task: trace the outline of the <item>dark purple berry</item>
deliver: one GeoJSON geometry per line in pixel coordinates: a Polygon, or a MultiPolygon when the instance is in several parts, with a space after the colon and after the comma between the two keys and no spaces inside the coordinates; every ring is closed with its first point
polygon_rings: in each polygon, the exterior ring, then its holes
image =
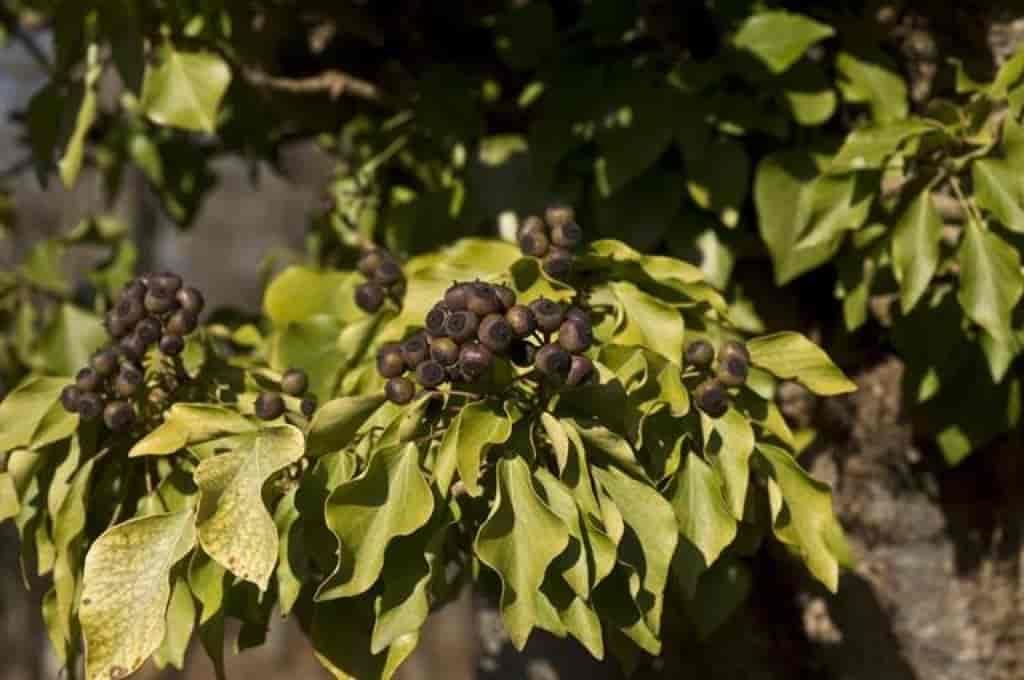
{"type": "Polygon", "coordinates": [[[385,291],[380,285],[370,282],[366,282],[356,287],[355,292],[355,301],[358,307],[364,311],[371,314],[377,312],[383,304],[385,297],[385,291]]]}
{"type": "Polygon", "coordinates": [[[116,314],[114,310],[112,310],[106,314],[105,324],[106,328],[111,337],[115,339],[120,339],[132,331],[132,325],[116,314]]]}
{"type": "Polygon", "coordinates": [[[184,340],[181,336],[170,333],[165,333],[161,338],[159,342],[159,349],[162,354],[169,356],[177,356],[184,350],[185,344],[184,340]]]}
{"type": "Polygon", "coordinates": [[[517,233],[517,240],[528,234],[542,234],[547,236],[547,228],[542,219],[534,214],[526,218],[520,227],[517,233]]]}
{"type": "Polygon", "coordinates": [[[703,370],[708,368],[714,360],[714,349],[712,345],[705,340],[695,340],[687,345],[685,353],[685,359],[687,364],[703,370]]]}
{"type": "Polygon", "coordinates": [[[417,382],[424,387],[429,389],[434,388],[442,384],[447,379],[447,374],[444,367],[436,361],[432,360],[428,360],[420,363],[416,369],[416,374],[417,382]]]}
{"type": "Polygon", "coordinates": [[[560,327],[564,320],[564,309],[559,303],[542,297],[530,303],[529,308],[533,313],[537,323],[537,327],[542,331],[546,333],[553,333],[560,327]]]}
{"type": "Polygon", "coordinates": [[[718,418],[724,415],[727,411],[729,406],[728,395],[725,386],[720,383],[717,379],[709,379],[698,386],[695,391],[695,400],[698,408],[712,418],[718,418]]]}
{"type": "Polygon", "coordinates": [[[517,297],[515,291],[510,287],[503,285],[494,285],[493,290],[498,299],[503,311],[506,311],[515,305],[517,297]]]}
{"type": "Polygon", "coordinates": [[[535,365],[539,372],[550,378],[563,381],[567,378],[571,365],[572,356],[558,344],[550,343],[541,347],[537,352],[535,358],[535,365]]]}
{"type": "Polygon", "coordinates": [[[576,222],[569,222],[551,228],[551,241],[553,245],[570,251],[578,247],[582,241],[582,230],[576,222]]]}
{"type": "Polygon", "coordinates": [[[521,252],[525,255],[540,258],[545,256],[548,252],[550,247],[550,243],[546,234],[539,232],[533,233],[525,233],[520,237],[518,241],[521,252]]]}
{"type": "Polygon", "coordinates": [[[432,359],[445,366],[449,366],[458,362],[460,349],[458,344],[450,338],[445,337],[443,338],[436,338],[431,342],[430,353],[432,359]]]}
{"type": "Polygon", "coordinates": [[[113,311],[115,315],[125,322],[128,326],[132,326],[138,322],[145,314],[145,310],[143,305],[136,297],[126,297],[119,300],[113,311]]]}
{"type": "Polygon", "coordinates": [[[136,367],[130,364],[123,364],[114,383],[114,389],[121,397],[130,397],[135,395],[142,384],[144,380],[144,373],[136,367]]]}
{"type": "Polygon", "coordinates": [[[403,356],[400,343],[387,343],[378,350],[377,359],[377,368],[380,375],[385,378],[394,378],[402,375],[406,369],[406,365],[403,356]]]}
{"type": "Polygon", "coordinates": [[[144,306],[146,311],[153,314],[164,314],[172,310],[177,304],[173,296],[161,296],[151,289],[145,296],[144,306]]]}
{"type": "Polygon", "coordinates": [[[94,420],[100,416],[104,409],[104,400],[99,394],[92,392],[87,392],[80,394],[77,405],[77,411],[83,421],[89,421],[94,420]]]}
{"type": "Polygon", "coordinates": [[[75,385],[82,392],[93,392],[98,390],[102,385],[102,379],[94,369],[90,368],[83,368],[77,373],[75,385]]]}
{"type": "Polygon", "coordinates": [[[552,229],[574,222],[575,216],[573,208],[567,204],[561,203],[553,203],[546,208],[545,213],[545,220],[552,229]]]}
{"type": "Polygon", "coordinates": [[[575,257],[570,251],[559,247],[554,247],[550,251],[544,258],[542,265],[544,272],[550,277],[559,280],[566,280],[571,272],[575,257]]]}
{"type": "Polygon", "coordinates": [[[385,394],[388,400],[397,405],[404,405],[409,403],[413,398],[415,394],[415,386],[411,381],[403,377],[392,377],[387,382],[385,388],[385,394]]]}
{"type": "Polygon", "coordinates": [[[511,326],[503,315],[496,313],[486,316],[479,326],[477,335],[480,342],[495,353],[503,353],[515,337],[511,326]]]}
{"type": "Polygon", "coordinates": [[[301,396],[307,391],[309,383],[307,374],[303,370],[293,368],[286,371],[283,375],[281,381],[281,388],[284,393],[296,397],[301,396]]]}
{"type": "Polygon", "coordinates": [[[445,324],[448,314],[448,307],[443,303],[438,303],[428,313],[425,318],[425,328],[428,334],[434,337],[441,337],[445,336],[445,324]]]}
{"type": "Polygon", "coordinates": [[[133,333],[122,338],[118,346],[120,352],[122,356],[130,361],[141,361],[147,350],[148,346],[137,333],[133,333]]]}
{"type": "Polygon", "coordinates": [[[404,277],[393,284],[388,289],[388,294],[395,302],[400,304],[404,298],[407,290],[407,282],[404,277]]]}
{"type": "Polygon", "coordinates": [[[158,318],[154,317],[146,317],[136,325],[135,333],[139,338],[147,347],[157,342],[160,338],[163,332],[162,324],[158,318]]]}
{"type": "Polygon", "coordinates": [[[574,387],[580,386],[590,379],[594,373],[594,363],[588,358],[581,355],[572,356],[569,373],[566,382],[569,386],[574,387]]]}
{"type": "Polygon", "coordinates": [[[477,282],[469,285],[466,302],[467,310],[475,314],[481,319],[490,314],[499,312],[501,308],[501,303],[494,289],[491,285],[481,282],[477,282]]]}
{"type": "Polygon", "coordinates": [[[382,258],[373,275],[373,280],[377,283],[383,286],[390,286],[396,283],[403,278],[402,268],[394,259],[388,256],[382,258]]]}
{"type": "Polygon", "coordinates": [[[462,283],[457,283],[447,289],[444,298],[444,303],[450,312],[466,311],[470,284],[462,283]]]}
{"type": "Polygon", "coordinates": [[[591,325],[591,321],[590,314],[582,308],[576,306],[572,306],[565,312],[565,320],[572,320],[591,325]]]}
{"type": "Polygon", "coordinates": [[[728,387],[738,387],[742,385],[746,382],[749,371],[749,364],[743,357],[736,354],[728,354],[721,357],[717,376],[719,381],[724,385],[728,387]]]}
{"type": "Polygon", "coordinates": [[[446,334],[456,342],[460,344],[469,340],[475,336],[479,325],[479,317],[469,310],[451,313],[448,317],[445,326],[446,334]]]}
{"type": "Polygon", "coordinates": [[[263,420],[273,420],[281,416],[285,410],[285,406],[284,401],[280,394],[268,392],[262,392],[257,396],[254,406],[254,410],[257,417],[263,420]]]}
{"type": "Polygon", "coordinates": [[[744,343],[734,340],[724,342],[719,352],[719,356],[721,360],[731,356],[736,356],[742,358],[745,362],[749,363],[751,359],[748,349],[744,343]]]}
{"type": "Polygon", "coordinates": [[[103,418],[104,422],[109,429],[115,432],[123,431],[131,427],[135,420],[135,412],[131,404],[124,401],[112,401],[106,405],[103,411],[103,418]]]}
{"type": "Polygon", "coordinates": [[[198,318],[205,305],[205,301],[203,296],[197,288],[189,287],[183,287],[177,291],[175,298],[182,310],[198,318]]]}
{"type": "Polygon", "coordinates": [[[182,278],[177,274],[170,272],[163,272],[152,276],[149,281],[148,286],[150,291],[159,297],[173,299],[175,295],[182,286],[182,278]]]}
{"type": "Polygon", "coordinates": [[[490,368],[493,362],[493,353],[485,346],[476,343],[464,345],[461,350],[458,365],[462,375],[470,382],[477,380],[485,374],[490,368]]]}
{"type": "Polygon", "coordinates": [[[359,259],[357,265],[358,270],[368,279],[372,279],[378,267],[384,258],[384,251],[377,248],[372,248],[364,253],[359,259]]]}
{"type": "Polygon", "coordinates": [[[68,385],[62,389],[60,396],[60,400],[64,409],[70,413],[77,413],[80,399],[82,393],[76,385],[68,385]]]}
{"type": "Polygon", "coordinates": [[[515,336],[521,338],[531,335],[537,328],[537,322],[534,314],[529,307],[522,305],[515,305],[507,311],[505,317],[509,324],[515,336]]]}
{"type": "Polygon", "coordinates": [[[177,335],[183,336],[189,334],[195,330],[197,326],[197,320],[195,316],[180,309],[173,313],[167,322],[166,327],[167,332],[177,335]]]}
{"type": "Polygon", "coordinates": [[[114,374],[118,367],[118,351],[112,347],[106,347],[95,354],[92,358],[90,362],[92,368],[99,376],[106,377],[114,374]]]}
{"type": "Polygon", "coordinates": [[[573,354],[580,354],[590,348],[593,343],[593,333],[590,324],[568,319],[560,326],[558,340],[559,344],[567,351],[573,354]]]}
{"type": "Polygon", "coordinates": [[[300,412],[307,418],[312,417],[317,408],[317,398],[313,395],[305,395],[300,402],[300,412]]]}
{"type": "Polygon", "coordinates": [[[409,338],[402,343],[402,354],[404,362],[409,369],[414,369],[429,358],[430,350],[425,334],[419,333],[409,338]]]}
{"type": "Polygon", "coordinates": [[[146,285],[140,279],[134,279],[123,287],[119,294],[118,299],[119,301],[126,298],[131,298],[135,299],[141,304],[147,291],[146,285]]]}

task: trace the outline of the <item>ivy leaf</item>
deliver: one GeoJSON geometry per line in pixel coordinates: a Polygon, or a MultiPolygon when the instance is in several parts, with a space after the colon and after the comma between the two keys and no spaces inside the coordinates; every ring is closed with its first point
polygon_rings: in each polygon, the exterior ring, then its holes
{"type": "Polygon", "coordinates": [[[779,493],[770,495],[774,520],[773,529],[779,540],[793,548],[802,558],[813,575],[834,593],[838,589],[839,565],[848,565],[852,559],[842,531],[833,511],[831,491],[828,485],[809,476],[786,450],[760,443],[757,448],[759,460],[766,464],[768,472],[779,493]]]}
{"type": "Polygon", "coordinates": [[[282,498],[275,509],[274,518],[279,538],[279,551],[276,575],[279,606],[282,616],[288,616],[299,597],[304,581],[308,578],[307,555],[305,548],[300,512],[296,505],[297,487],[282,498]]]}
{"type": "Polygon", "coordinates": [[[50,421],[46,429],[49,433],[46,443],[51,443],[59,438],[70,437],[78,426],[78,416],[64,412],[59,400],[62,389],[71,382],[69,378],[39,377],[32,377],[22,383],[7,395],[0,403],[0,452],[32,446],[36,432],[45,421],[50,421]]]}
{"type": "Polygon", "coordinates": [[[602,130],[595,136],[601,155],[597,161],[597,186],[603,197],[610,196],[654,164],[673,140],[672,107],[664,105],[673,95],[672,91],[646,85],[629,84],[623,98],[626,103],[621,110],[624,116],[609,116],[608,120],[615,121],[607,128],[602,130]]]}
{"type": "Polygon", "coordinates": [[[52,321],[41,334],[35,349],[32,363],[42,372],[64,375],[74,375],[78,369],[87,364],[93,353],[101,347],[108,339],[101,320],[95,315],[70,304],[66,303],[60,306],[52,321]]]}
{"type": "Polygon", "coordinates": [[[304,450],[304,441],[301,432],[292,426],[279,426],[241,434],[220,441],[230,451],[203,460],[195,470],[195,480],[201,494],[197,526],[200,543],[206,553],[241,579],[254,583],[262,590],[266,590],[278,556],[278,536],[275,524],[263,501],[263,486],[272,475],[300,459],[304,450]]]}
{"type": "Polygon", "coordinates": [[[780,378],[796,380],[817,394],[828,396],[854,391],[857,387],[831,361],[824,351],[801,334],[793,332],[782,332],[752,339],[747,345],[751,355],[751,362],[780,378]]]}
{"type": "Polygon", "coordinates": [[[77,634],[73,633],[78,605],[76,598],[81,576],[80,567],[83,549],[83,535],[86,529],[88,496],[94,463],[98,459],[93,457],[77,470],[54,518],[54,544],[56,555],[53,574],[56,599],[56,614],[66,635],[65,642],[72,649],[78,646],[77,634]]]}
{"type": "Polygon", "coordinates": [[[835,112],[837,101],[836,93],[828,77],[820,66],[809,61],[805,60],[798,63],[781,77],[780,84],[783,89],[784,100],[797,123],[804,126],[816,126],[825,123],[835,112]]]}
{"type": "Polygon", "coordinates": [[[744,509],[749,483],[749,462],[755,445],[755,436],[749,420],[735,408],[730,408],[720,419],[711,419],[702,413],[702,428],[705,438],[705,452],[711,457],[714,466],[720,474],[723,484],[723,493],[734,518],[741,520],[744,515],[744,509]]]}
{"type": "Polygon", "coordinates": [[[889,157],[897,153],[902,145],[910,140],[941,129],[938,123],[921,119],[910,118],[880,126],[855,130],[848,134],[842,146],[831,162],[830,171],[839,173],[872,168],[880,168],[889,157]]]}
{"type": "Polygon", "coordinates": [[[742,144],[728,137],[712,138],[703,148],[687,147],[683,149],[686,165],[687,187],[690,196],[696,205],[717,215],[722,224],[731,228],[738,225],[741,209],[749,187],[750,160],[742,144]]]}
{"type": "Polygon", "coordinates": [[[907,207],[895,225],[892,241],[892,263],[895,276],[900,285],[901,306],[904,313],[910,312],[925,293],[937,268],[940,254],[940,242],[943,223],[934,206],[929,189],[925,187],[907,207]]]}
{"type": "Polygon", "coordinates": [[[764,11],[753,14],[741,26],[731,41],[739,49],[751,52],[775,73],[782,73],[794,64],[812,45],[833,35],[834,29],[802,15],[783,11],[764,11]]]}
{"type": "Polygon", "coordinates": [[[194,517],[191,510],[131,520],[107,530],[95,542],[86,556],[79,616],[84,634],[86,650],[86,676],[91,679],[122,678],[138,669],[159,646],[166,632],[165,613],[171,593],[169,570],[192,549],[195,542],[194,517]]]}
{"type": "Polygon", "coordinates": [[[401,447],[386,448],[375,453],[366,469],[357,477],[337,487],[328,498],[324,510],[327,525],[337,538],[339,545],[339,560],[335,571],[317,592],[316,599],[322,601],[359,595],[369,590],[380,574],[388,545],[397,537],[408,536],[425,525],[433,513],[434,499],[429,485],[420,469],[419,450],[413,442],[401,447]]]}
{"type": "Polygon", "coordinates": [[[187,447],[232,435],[255,431],[259,427],[231,409],[210,404],[196,403],[176,403],[171,406],[162,424],[134,445],[129,453],[129,457],[135,457],[155,455],[169,455],[187,447]]]}
{"type": "Polygon", "coordinates": [[[154,663],[161,668],[170,665],[179,670],[183,669],[187,651],[196,620],[196,611],[194,599],[185,577],[179,576],[175,580],[166,614],[166,632],[160,647],[153,653],[154,663]]]}
{"type": "Polygon", "coordinates": [[[13,478],[7,471],[0,474],[0,523],[17,516],[20,511],[20,502],[13,478]]]}
{"type": "Polygon", "coordinates": [[[497,493],[489,515],[481,526],[474,543],[477,558],[497,573],[502,582],[501,611],[505,626],[515,647],[521,652],[534,626],[558,632],[561,626],[557,613],[548,600],[539,594],[548,567],[569,545],[569,533],[565,523],[538,497],[529,467],[520,457],[500,459],[497,464],[497,493]]]}
{"type": "Polygon", "coordinates": [[[98,45],[90,45],[88,49],[87,64],[82,93],[78,107],[74,125],[62,156],[58,163],[59,174],[65,187],[71,187],[75,184],[83,163],[86,137],[96,118],[98,105],[97,84],[103,69],[98,61],[98,45]]]}
{"type": "Polygon", "coordinates": [[[1024,274],[1022,274],[1020,253],[1008,243],[991,231],[986,230],[970,219],[965,227],[963,240],[958,252],[961,269],[961,283],[958,294],[960,304],[969,318],[980,325],[997,340],[1007,340],[1011,333],[1011,313],[1024,292],[1024,274]]]}
{"type": "Polygon", "coordinates": [[[140,108],[151,120],[159,125],[175,126],[188,130],[211,133],[215,130],[220,103],[231,80],[231,71],[223,59],[214,53],[177,51],[168,43],[164,43],[156,56],[157,65],[146,68],[140,101],[140,108]]]}
{"type": "Polygon", "coordinates": [[[753,576],[750,568],[742,560],[723,558],[702,574],[698,582],[696,592],[689,603],[687,608],[701,638],[705,639],[727,621],[737,608],[746,600],[753,588],[753,576]]]}
{"type": "Polygon", "coordinates": [[[684,323],[679,311],[655,297],[641,290],[633,283],[616,281],[609,285],[622,304],[626,318],[626,324],[615,336],[614,340],[617,344],[643,346],[661,354],[670,361],[678,362],[682,356],[684,340],[684,323]]]}
{"type": "Polygon", "coordinates": [[[473,497],[479,496],[482,490],[479,483],[480,467],[487,451],[491,446],[501,444],[508,440],[512,431],[512,420],[507,413],[500,412],[494,405],[484,402],[473,402],[462,409],[452,421],[441,443],[434,469],[435,479],[440,492],[447,496],[456,467],[467,492],[473,497]]]}
{"type": "Polygon", "coordinates": [[[376,654],[371,652],[372,636],[375,619],[374,598],[371,593],[359,597],[314,603],[310,638],[317,660],[338,680],[390,680],[398,668],[417,646],[419,638],[417,633],[406,634],[394,641],[386,650],[376,654]]]}
{"type": "Polygon", "coordinates": [[[974,189],[974,197],[979,207],[989,211],[1008,229],[1020,233],[1024,233],[1024,188],[1019,177],[1019,171],[1005,161],[993,158],[983,158],[972,162],[972,178],[974,189]]]}
{"type": "Polygon", "coordinates": [[[836,57],[836,67],[840,76],[837,83],[846,101],[869,104],[874,120],[879,123],[888,123],[905,118],[909,110],[906,84],[884,53],[878,49],[873,49],[864,54],[856,54],[842,50],[836,57]]]}
{"type": "Polygon", "coordinates": [[[283,326],[289,323],[304,321],[314,316],[325,315],[337,317],[344,321],[353,321],[364,316],[355,307],[352,301],[358,277],[351,273],[332,271],[322,271],[306,267],[293,266],[286,269],[273,279],[264,294],[263,307],[264,313],[276,325],[283,326]]]}
{"type": "Polygon", "coordinates": [[[335,399],[323,404],[315,413],[309,426],[307,445],[307,455],[315,458],[344,448],[349,445],[359,430],[381,406],[385,400],[383,394],[347,397],[335,399]]]}
{"type": "Polygon", "coordinates": [[[218,680],[225,680],[224,655],[225,596],[231,580],[229,573],[201,550],[195,550],[188,566],[188,583],[191,591],[200,604],[198,624],[199,637],[204,649],[211,660],[218,680]]]}

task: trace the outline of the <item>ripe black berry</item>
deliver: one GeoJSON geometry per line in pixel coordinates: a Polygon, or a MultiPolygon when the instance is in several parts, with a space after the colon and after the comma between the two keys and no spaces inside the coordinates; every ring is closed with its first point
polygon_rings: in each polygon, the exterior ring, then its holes
{"type": "Polygon", "coordinates": [[[382,377],[389,378],[394,378],[400,376],[405,372],[406,368],[405,362],[402,355],[401,346],[397,343],[389,343],[384,345],[378,350],[377,359],[377,366],[378,372],[382,377]]]}
{"type": "Polygon", "coordinates": [[[105,377],[112,375],[118,368],[118,352],[112,347],[106,347],[95,354],[90,361],[92,369],[100,376],[105,377]]]}
{"type": "Polygon", "coordinates": [[[366,282],[356,287],[355,294],[355,301],[358,307],[364,311],[371,314],[377,312],[383,304],[385,297],[385,291],[380,285],[370,282],[366,282]]]}
{"type": "Polygon", "coordinates": [[[140,361],[145,354],[148,346],[137,333],[133,333],[122,338],[118,346],[122,356],[131,361],[140,361]]]}
{"type": "Polygon", "coordinates": [[[161,321],[155,317],[146,317],[139,322],[136,327],[135,333],[147,347],[151,345],[159,340],[163,331],[161,321]]]}
{"type": "Polygon", "coordinates": [[[568,319],[560,326],[558,340],[559,344],[567,351],[574,354],[578,354],[584,352],[592,346],[593,342],[593,333],[590,324],[581,322],[574,320],[568,319]]]}
{"type": "Polygon", "coordinates": [[[502,314],[489,314],[480,324],[477,335],[480,342],[494,352],[501,353],[505,351],[514,338],[513,329],[502,314]]]}
{"type": "Polygon", "coordinates": [[[311,417],[317,408],[317,398],[313,395],[305,395],[300,402],[300,410],[303,415],[308,418],[311,417]]]}
{"type": "Polygon", "coordinates": [[[254,405],[254,410],[257,417],[263,420],[272,420],[278,418],[284,413],[285,407],[284,401],[280,394],[267,392],[263,392],[258,395],[254,405]]]}
{"type": "Polygon", "coordinates": [[[461,350],[458,364],[461,374],[469,381],[475,381],[485,374],[490,368],[493,362],[493,353],[485,346],[476,343],[464,345],[461,350]]]}
{"type": "Polygon", "coordinates": [[[113,311],[116,316],[129,326],[133,326],[144,316],[145,312],[143,304],[135,297],[125,297],[119,300],[113,311]]]}
{"type": "Polygon", "coordinates": [[[428,334],[434,337],[443,337],[445,334],[445,324],[448,314],[448,307],[443,303],[438,303],[428,313],[425,318],[425,328],[428,334]]]}
{"type": "Polygon", "coordinates": [[[407,404],[413,399],[415,392],[415,387],[411,381],[403,377],[393,377],[386,382],[385,390],[385,394],[388,400],[397,405],[403,405],[407,404]]]}
{"type": "Polygon", "coordinates": [[[109,429],[116,432],[123,431],[129,428],[135,422],[135,412],[131,404],[124,401],[112,401],[103,409],[103,418],[104,422],[109,429]]]}
{"type": "Polygon", "coordinates": [[[559,247],[553,247],[543,260],[542,267],[545,273],[552,278],[559,280],[566,280],[571,272],[573,263],[575,258],[569,250],[559,247]]]}
{"type": "Polygon", "coordinates": [[[373,278],[378,267],[383,260],[385,254],[379,249],[375,248],[367,251],[359,258],[357,265],[358,270],[367,278],[373,278]]]}
{"type": "Polygon", "coordinates": [[[591,321],[590,314],[582,308],[576,306],[572,306],[566,311],[565,316],[566,320],[572,320],[591,325],[591,321]]]}
{"type": "Polygon", "coordinates": [[[731,340],[724,343],[721,348],[719,354],[721,360],[731,356],[736,356],[742,358],[745,362],[749,363],[751,359],[748,349],[744,343],[735,340],[731,340]]]}
{"type": "Polygon", "coordinates": [[[447,374],[444,367],[436,361],[432,360],[428,360],[420,363],[416,368],[416,377],[418,382],[425,388],[433,388],[438,386],[446,380],[447,374]]]}
{"type": "Polygon", "coordinates": [[[749,371],[749,365],[743,357],[733,354],[723,356],[721,359],[717,376],[720,382],[728,387],[738,387],[742,385],[746,382],[749,371]]]}
{"type": "Polygon", "coordinates": [[[727,412],[729,405],[727,392],[725,386],[720,383],[717,379],[709,379],[699,385],[695,391],[695,398],[698,408],[712,418],[718,418],[722,416],[727,412]]]}
{"type": "Polygon", "coordinates": [[[123,337],[132,330],[132,325],[116,314],[112,309],[106,316],[105,325],[108,332],[112,338],[119,339],[123,337]]]}
{"type": "Polygon", "coordinates": [[[544,223],[539,217],[533,215],[526,218],[520,228],[517,234],[517,239],[519,239],[526,235],[540,233],[546,236],[547,232],[547,228],[544,223]]]}
{"type": "Polygon", "coordinates": [[[383,257],[377,266],[373,276],[374,281],[383,286],[389,286],[398,282],[403,276],[401,266],[392,257],[383,257]]]}
{"type": "Polygon", "coordinates": [[[577,248],[582,241],[582,230],[578,224],[570,221],[562,225],[552,226],[551,233],[551,241],[554,246],[571,250],[577,248]]]}
{"type": "Polygon", "coordinates": [[[524,255],[541,258],[547,254],[550,247],[550,243],[547,235],[541,232],[535,232],[533,233],[524,233],[519,239],[519,246],[521,251],[524,255]]]}
{"type": "Polygon", "coordinates": [[[475,314],[482,319],[488,315],[500,311],[501,307],[501,303],[493,287],[488,284],[480,282],[469,284],[466,303],[467,310],[475,314]]]}
{"type": "Polygon", "coordinates": [[[182,280],[180,276],[171,272],[164,272],[152,276],[149,281],[148,286],[151,292],[157,296],[163,298],[173,298],[180,288],[182,284],[182,280]]]}
{"type": "Polygon", "coordinates": [[[173,313],[167,322],[166,327],[167,332],[177,335],[184,336],[194,331],[197,326],[197,321],[196,317],[189,313],[179,309],[179,310],[173,313]]]}
{"type": "Polygon", "coordinates": [[[82,392],[74,385],[68,385],[61,390],[60,400],[64,409],[70,413],[77,413],[80,399],[82,392]]]}
{"type": "Polygon", "coordinates": [[[686,363],[701,369],[705,369],[710,366],[714,358],[714,349],[710,343],[704,340],[695,340],[686,347],[685,355],[686,363]]]}
{"type": "Polygon", "coordinates": [[[101,387],[102,379],[93,368],[83,368],[76,374],[76,387],[82,392],[93,392],[97,390],[101,387]]]}
{"type": "Polygon", "coordinates": [[[161,353],[168,356],[176,356],[183,351],[185,344],[184,340],[181,336],[170,333],[165,333],[161,338],[159,342],[159,348],[161,353]]]}
{"type": "Polygon", "coordinates": [[[431,358],[444,366],[449,366],[456,363],[459,357],[459,346],[455,341],[450,338],[435,338],[431,343],[430,352],[431,358]]]}
{"type": "Polygon", "coordinates": [[[405,295],[407,290],[407,284],[406,279],[402,278],[388,288],[388,293],[392,300],[394,300],[397,304],[401,302],[405,295]]]}
{"type": "Polygon", "coordinates": [[[572,356],[557,344],[550,343],[541,347],[537,352],[535,358],[535,367],[545,376],[558,380],[565,380],[570,372],[572,356]]]}
{"type": "Polygon", "coordinates": [[[479,325],[479,317],[471,311],[466,310],[453,313],[448,316],[445,325],[446,334],[457,343],[462,343],[467,341],[475,336],[479,325]]]}
{"type": "Polygon", "coordinates": [[[570,386],[574,387],[582,385],[593,375],[594,369],[593,362],[588,358],[582,355],[572,356],[571,364],[566,383],[570,386]]]}
{"type": "Polygon", "coordinates": [[[466,310],[467,304],[469,289],[469,284],[461,283],[457,283],[447,289],[444,298],[444,303],[450,312],[456,312],[466,310]]]}
{"type": "Polygon", "coordinates": [[[293,368],[286,371],[283,375],[281,381],[281,388],[284,393],[293,396],[301,396],[307,391],[309,382],[307,374],[303,370],[293,368]]]}
{"type": "Polygon", "coordinates": [[[575,217],[573,208],[567,204],[561,203],[555,203],[548,206],[545,211],[545,219],[548,225],[553,228],[563,226],[574,221],[575,217]]]}
{"type": "Polygon", "coordinates": [[[82,420],[89,421],[93,420],[100,416],[104,408],[104,400],[99,394],[92,392],[87,392],[80,394],[77,405],[77,411],[82,420]]]}
{"type": "Polygon", "coordinates": [[[512,342],[507,351],[507,355],[512,363],[517,366],[524,367],[533,365],[536,352],[536,346],[522,339],[517,339],[512,342]]]}
{"type": "Polygon", "coordinates": [[[564,320],[564,311],[562,305],[549,299],[541,297],[530,303],[529,307],[535,316],[538,328],[545,333],[551,333],[555,331],[560,327],[564,320]]]}
{"type": "Polygon", "coordinates": [[[403,358],[406,365],[409,369],[414,369],[428,359],[430,350],[425,334],[420,333],[409,338],[403,343],[401,349],[403,358]]]}
{"type": "Polygon", "coordinates": [[[531,335],[537,328],[537,320],[530,308],[523,305],[515,305],[507,311],[505,317],[509,324],[515,336],[522,338],[531,335]]]}
{"type": "Polygon", "coordinates": [[[205,305],[205,301],[203,296],[197,288],[189,287],[183,287],[177,291],[175,298],[183,311],[187,312],[197,318],[202,311],[205,305]]]}
{"type": "Polygon", "coordinates": [[[147,290],[146,286],[140,279],[133,279],[124,286],[120,292],[118,299],[119,301],[126,298],[134,298],[141,304],[147,290]]]}
{"type": "Polygon", "coordinates": [[[164,296],[157,294],[154,290],[150,290],[146,295],[144,301],[145,310],[154,314],[163,314],[172,310],[177,304],[173,296],[164,296]]]}
{"type": "Polygon", "coordinates": [[[501,306],[502,310],[506,311],[516,304],[516,294],[514,290],[507,286],[503,285],[495,285],[493,290],[498,299],[501,306]]]}

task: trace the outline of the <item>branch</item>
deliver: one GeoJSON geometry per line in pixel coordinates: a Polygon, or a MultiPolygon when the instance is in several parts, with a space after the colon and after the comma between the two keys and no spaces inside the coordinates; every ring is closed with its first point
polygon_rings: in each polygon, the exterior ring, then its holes
{"type": "Polygon", "coordinates": [[[290,78],[271,75],[257,69],[247,68],[244,72],[247,79],[255,85],[294,94],[310,94],[327,93],[331,99],[336,99],[342,95],[349,95],[369,101],[379,101],[385,98],[383,94],[375,84],[335,69],[331,69],[316,75],[304,78],[290,78]]]}

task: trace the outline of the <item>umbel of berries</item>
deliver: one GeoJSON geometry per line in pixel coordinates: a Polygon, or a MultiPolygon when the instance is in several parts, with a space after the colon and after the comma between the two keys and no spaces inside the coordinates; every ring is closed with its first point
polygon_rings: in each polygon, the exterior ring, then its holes
{"type": "Polygon", "coordinates": [[[270,391],[261,392],[257,397],[254,403],[254,412],[257,417],[263,420],[275,420],[284,414],[288,408],[284,395],[300,399],[298,410],[302,415],[308,418],[312,416],[317,407],[317,401],[315,396],[307,393],[309,386],[309,380],[307,374],[300,369],[290,368],[282,376],[280,382],[281,393],[270,391]]]}
{"type": "Polygon", "coordinates": [[[519,303],[515,292],[507,286],[474,281],[454,283],[426,315],[423,329],[399,343],[389,343],[378,348],[377,371],[386,380],[385,396],[395,404],[406,404],[414,398],[417,384],[423,389],[436,389],[446,383],[473,384],[488,375],[495,361],[508,361],[517,366],[534,368],[539,377],[561,385],[578,386],[593,376],[593,362],[583,354],[593,344],[593,333],[588,314],[579,308],[566,309],[564,305],[541,297],[527,305],[519,303]]]}
{"type": "Polygon", "coordinates": [[[361,255],[357,265],[358,270],[367,280],[358,286],[355,291],[355,303],[364,311],[371,314],[377,312],[388,298],[400,305],[405,293],[406,280],[400,264],[396,258],[383,248],[370,248],[361,255]]]}
{"type": "Polygon", "coordinates": [[[686,365],[695,369],[706,378],[695,390],[695,400],[698,408],[712,418],[718,418],[724,415],[729,407],[729,388],[738,388],[745,384],[749,373],[750,353],[742,342],[731,340],[723,343],[717,354],[718,364],[714,366],[716,355],[713,346],[705,340],[696,340],[688,345],[685,352],[686,365]],[[713,368],[714,374],[710,375],[713,368]]]}
{"type": "Polygon", "coordinates": [[[98,351],[78,373],[74,384],[65,387],[60,400],[67,411],[78,414],[83,422],[101,419],[108,429],[117,432],[130,430],[137,420],[136,405],[143,395],[145,379],[142,360],[154,345],[166,357],[177,357],[185,348],[185,337],[197,329],[199,315],[204,307],[204,298],[198,290],[184,285],[181,276],[171,272],[142,275],[129,282],[119,294],[105,318],[105,325],[111,343],[98,351]]]}
{"type": "Polygon", "coordinates": [[[576,221],[573,209],[569,206],[562,204],[553,204],[546,208],[543,219],[534,215],[525,219],[517,235],[521,252],[525,255],[541,259],[543,269],[548,276],[560,280],[566,280],[571,273],[576,251],[582,242],[583,236],[582,230],[576,221]]]}

